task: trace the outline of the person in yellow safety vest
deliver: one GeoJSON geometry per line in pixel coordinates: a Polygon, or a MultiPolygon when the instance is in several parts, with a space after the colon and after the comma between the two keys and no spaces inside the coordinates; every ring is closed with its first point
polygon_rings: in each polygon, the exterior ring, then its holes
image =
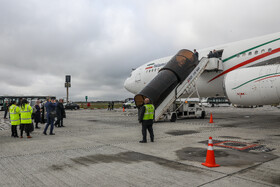
{"type": "Polygon", "coordinates": [[[33,110],[31,106],[29,105],[27,100],[25,99],[23,99],[21,103],[20,110],[20,118],[21,122],[20,126],[21,134],[21,138],[23,138],[23,133],[24,129],[27,135],[27,138],[33,138],[30,136],[30,132],[32,123],[32,114],[33,110]]]}
{"type": "Polygon", "coordinates": [[[17,105],[16,107],[16,101],[12,101],[11,104],[10,108],[9,109],[10,116],[11,126],[12,135],[10,136],[17,138],[19,137],[17,131],[17,126],[20,125],[20,109],[17,105]]]}
{"type": "Polygon", "coordinates": [[[141,124],[142,122],[142,131],[143,139],[138,143],[147,143],[147,137],[146,139],[147,133],[147,129],[148,129],[150,136],[151,142],[154,142],[153,122],[154,120],[154,111],[155,109],[153,104],[150,104],[150,99],[148,98],[147,97],[144,101],[145,104],[140,108],[139,113],[138,119],[141,124]]]}

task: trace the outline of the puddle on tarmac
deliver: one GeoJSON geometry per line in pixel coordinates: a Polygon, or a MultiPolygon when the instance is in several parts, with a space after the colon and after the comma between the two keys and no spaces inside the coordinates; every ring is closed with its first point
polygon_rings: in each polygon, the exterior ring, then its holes
{"type": "Polygon", "coordinates": [[[87,120],[90,122],[97,122],[99,120],[87,120]]]}
{"type": "Polygon", "coordinates": [[[191,134],[198,133],[198,131],[188,130],[175,130],[173,131],[169,131],[165,133],[168,134],[176,136],[185,135],[191,134]]]}
{"type": "Polygon", "coordinates": [[[238,125],[236,124],[221,124],[218,126],[225,127],[238,127],[238,125]]]}
{"type": "Polygon", "coordinates": [[[109,155],[105,154],[99,154],[80,157],[69,159],[75,163],[72,165],[67,164],[61,165],[52,165],[51,168],[53,170],[62,170],[71,167],[73,167],[73,165],[88,166],[95,164],[105,163],[107,164],[116,162],[128,164],[133,163],[148,162],[152,162],[161,166],[181,171],[184,171],[196,173],[204,173],[203,169],[184,164],[162,158],[144,154],[135,152],[121,152],[121,153],[109,155]]]}
{"type": "MultiPolygon", "coordinates": [[[[273,159],[278,158],[278,156],[268,153],[259,153],[243,152],[235,150],[219,149],[215,150],[214,151],[216,161],[216,163],[221,165],[224,166],[237,166],[248,165],[252,165],[257,162],[264,162],[273,159]]],[[[184,160],[201,162],[201,163],[205,161],[207,152],[207,147],[203,148],[191,147],[187,147],[180,150],[176,151],[177,156],[180,160],[184,160]]]]}
{"type": "Polygon", "coordinates": [[[219,138],[224,138],[237,139],[242,139],[240,137],[230,136],[219,136],[219,138]]]}

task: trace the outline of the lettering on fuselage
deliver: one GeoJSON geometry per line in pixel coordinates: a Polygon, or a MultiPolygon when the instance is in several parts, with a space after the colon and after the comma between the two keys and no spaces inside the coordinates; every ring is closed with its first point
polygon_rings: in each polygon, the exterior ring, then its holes
{"type": "Polygon", "coordinates": [[[243,96],[246,94],[244,93],[238,93],[236,94],[240,96],[240,99],[242,95],[243,96]]]}
{"type": "Polygon", "coordinates": [[[160,67],[166,65],[166,63],[163,63],[159,64],[155,64],[154,67],[157,68],[155,67],[160,67]]]}
{"type": "Polygon", "coordinates": [[[156,68],[166,65],[166,63],[163,63],[159,64],[148,64],[146,68],[144,69],[149,69],[156,68]]]}

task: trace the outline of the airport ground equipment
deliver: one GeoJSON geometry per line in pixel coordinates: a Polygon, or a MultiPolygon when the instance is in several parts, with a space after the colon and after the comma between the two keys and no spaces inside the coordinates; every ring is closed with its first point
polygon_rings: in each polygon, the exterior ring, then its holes
{"type": "Polygon", "coordinates": [[[169,116],[169,118],[168,118],[167,113],[162,116],[165,116],[168,120],[169,119],[173,122],[175,122],[177,118],[204,118],[206,114],[204,106],[200,106],[200,103],[197,101],[185,101],[183,101],[181,99],[177,100],[171,105],[169,109],[172,107],[173,107],[172,111],[176,111],[176,116],[172,118],[171,117],[173,116],[169,116]]]}
{"type": "Polygon", "coordinates": [[[177,118],[177,111],[180,107],[174,110],[174,102],[183,95],[188,95],[189,98],[196,90],[195,83],[197,79],[205,69],[209,60],[208,58],[202,58],[199,63],[195,55],[190,50],[183,49],[178,52],[159,72],[157,76],[138,94],[134,98],[137,107],[142,106],[145,98],[149,98],[155,106],[155,121],[158,121],[164,117],[169,119],[172,121],[177,118]]]}

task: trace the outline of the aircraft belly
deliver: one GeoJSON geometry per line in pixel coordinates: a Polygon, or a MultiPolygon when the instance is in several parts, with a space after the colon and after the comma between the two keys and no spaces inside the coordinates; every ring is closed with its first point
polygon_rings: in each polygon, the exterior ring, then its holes
{"type": "MultiPolygon", "coordinates": [[[[209,82],[211,79],[221,73],[221,71],[215,72],[217,71],[204,71],[198,79],[196,83],[196,86],[198,90],[200,97],[210,97],[219,96],[223,96],[225,95],[223,89],[223,76],[218,78],[213,81],[209,82]]],[[[197,97],[197,96],[196,92],[193,96],[193,97],[197,97]]]]}

